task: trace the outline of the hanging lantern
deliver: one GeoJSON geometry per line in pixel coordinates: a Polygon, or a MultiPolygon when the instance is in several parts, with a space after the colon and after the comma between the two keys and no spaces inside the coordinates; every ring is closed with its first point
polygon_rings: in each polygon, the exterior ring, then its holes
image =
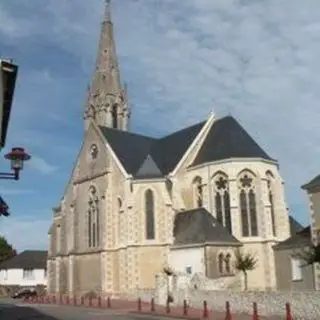
{"type": "Polygon", "coordinates": [[[23,168],[24,161],[30,160],[31,156],[25,152],[23,148],[19,147],[14,147],[16,148],[12,148],[11,152],[5,155],[5,158],[10,160],[11,162],[11,168],[14,172],[15,176],[15,179],[18,180],[19,178],[19,174],[20,172],[23,168]]]}

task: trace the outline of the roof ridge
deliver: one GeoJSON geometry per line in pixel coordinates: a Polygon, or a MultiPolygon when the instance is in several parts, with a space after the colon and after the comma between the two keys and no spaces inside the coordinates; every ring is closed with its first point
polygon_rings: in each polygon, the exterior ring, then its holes
{"type": "Polygon", "coordinates": [[[159,138],[155,138],[158,140],[162,140],[170,137],[178,133],[180,133],[186,130],[188,130],[194,127],[196,127],[202,124],[204,124],[208,121],[206,120],[199,122],[193,125],[188,126],[177,130],[173,132],[159,138]]]}

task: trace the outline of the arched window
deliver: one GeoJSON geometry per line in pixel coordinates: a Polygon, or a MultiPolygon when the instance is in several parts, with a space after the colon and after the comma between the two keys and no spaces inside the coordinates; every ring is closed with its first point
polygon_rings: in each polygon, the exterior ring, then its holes
{"type": "Polygon", "coordinates": [[[155,239],[155,218],[154,213],[155,215],[154,204],[154,196],[152,190],[151,191],[150,189],[146,191],[145,196],[145,207],[146,227],[146,237],[148,240],[153,239],[155,239]]]}
{"type": "Polygon", "coordinates": [[[272,173],[268,171],[266,174],[267,179],[268,197],[270,208],[271,221],[272,229],[273,236],[276,236],[277,232],[276,231],[275,212],[274,203],[274,181],[272,173]]]}
{"type": "Polygon", "coordinates": [[[230,205],[230,201],[229,190],[228,179],[226,175],[222,174],[218,174],[214,179],[215,204],[216,215],[217,221],[228,229],[231,234],[232,232],[231,214],[230,205]]]}
{"type": "Polygon", "coordinates": [[[223,274],[224,270],[224,257],[223,253],[220,253],[218,257],[218,272],[221,274],[223,274]]]}
{"type": "Polygon", "coordinates": [[[99,205],[99,201],[96,189],[95,187],[91,186],[89,191],[88,212],[88,245],[91,249],[100,245],[100,220],[99,205]]]}
{"type": "Polygon", "coordinates": [[[112,127],[116,129],[118,128],[118,120],[117,109],[117,105],[114,105],[112,108],[112,127]]]}
{"type": "Polygon", "coordinates": [[[231,255],[229,253],[226,255],[225,262],[225,272],[228,274],[232,273],[231,272],[231,255]]]}
{"type": "Polygon", "coordinates": [[[239,183],[240,194],[239,197],[240,207],[242,226],[242,237],[251,237],[258,236],[257,213],[256,197],[255,188],[254,177],[250,172],[245,172],[240,176],[239,183]]]}
{"type": "Polygon", "coordinates": [[[196,177],[193,181],[193,190],[194,206],[199,208],[203,206],[203,187],[202,180],[200,177],[196,177]]]}

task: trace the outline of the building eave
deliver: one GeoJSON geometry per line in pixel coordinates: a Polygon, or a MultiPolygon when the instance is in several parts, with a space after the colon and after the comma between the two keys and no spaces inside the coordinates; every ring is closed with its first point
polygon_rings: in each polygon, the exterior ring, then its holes
{"type": "Polygon", "coordinates": [[[8,128],[13,100],[16,83],[16,81],[18,70],[18,66],[6,60],[0,60],[0,132],[0,147],[2,148],[5,146],[8,128]]]}

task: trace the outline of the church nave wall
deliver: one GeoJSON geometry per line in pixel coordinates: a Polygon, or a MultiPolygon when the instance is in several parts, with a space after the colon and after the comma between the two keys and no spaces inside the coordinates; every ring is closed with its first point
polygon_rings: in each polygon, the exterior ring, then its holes
{"type": "Polygon", "coordinates": [[[74,264],[74,277],[75,281],[74,286],[75,292],[80,295],[90,292],[101,293],[101,260],[100,255],[98,252],[97,254],[79,255],[75,257],[74,264]]]}
{"type": "Polygon", "coordinates": [[[143,245],[165,243],[172,241],[172,232],[173,214],[170,196],[164,181],[160,180],[157,182],[155,181],[134,183],[134,204],[132,212],[132,223],[128,227],[128,233],[132,232],[132,241],[127,244],[136,244],[143,245]]]}
{"type": "MultiPolygon", "coordinates": [[[[165,265],[167,265],[168,257],[168,246],[162,245],[163,246],[143,246],[135,248],[137,255],[136,274],[137,272],[136,285],[139,289],[150,289],[155,288],[156,282],[156,275],[162,272],[165,265]]],[[[132,284],[132,289],[135,289],[133,282],[132,284]]]]}
{"type": "MultiPolygon", "coordinates": [[[[229,160],[231,161],[223,161],[201,166],[189,170],[184,176],[180,175],[174,179],[177,181],[173,188],[174,192],[180,192],[185,204],[186,210],[202,206],[210,212],[220,221],[226,226],[225,210],[230,210],[231,214],[229,226],[232,232],[238,239],[250,237],[251,233],[247,235],[243,236],[242,224],[240,206],[240,196],[242,189],[246,192],[254,192],[256,210],[257,214],[256,221],[259,237],[266,238],[275,238],[282,240],[289,236],[289,223],[284,194],[284,186],[276,165],[268,162],[251,160],[253,161],[229,160]],[[227,200],[221,198],[220,203],[228,204],[228,208],[217,209],[217,194],[225,197],[225,191],[228,191],[227,200]],[[241,185],[245,177],[249,178],[246,185],[241,185]],[[220,217],[216,215],[222,210],[223,211],[220,217]],[[270,194],[272,194],[272,204],[270,201],[270,194]]],[[[257,233],[253,230],[252,237],[257,233]]],[[[172,206],[177,207],[176,202],[172,206]]]]}

